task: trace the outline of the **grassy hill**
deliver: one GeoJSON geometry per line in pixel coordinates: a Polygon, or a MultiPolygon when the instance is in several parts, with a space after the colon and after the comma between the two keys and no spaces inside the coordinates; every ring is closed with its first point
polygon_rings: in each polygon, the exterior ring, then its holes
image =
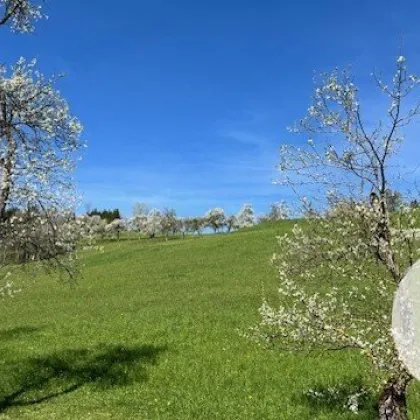
{"type": "MultiPolygon", "coordinates": [[[[276,243],[275,236],[290,226],[280,223],[234,233],[172,240],[124,240],[104,243],[104,252],[88,251],[81,253],[83,276],[75,287],[69,287],[49,277],[22,278],[23,293],[1,302],[2,325],[0,331],[0,419],[60,420],[109,419],[353,419],[355,415],[343,409],[341,399],[318,406],[302,394],[309,388],[319,390],[331,386],[349,387],[369,383],[369,366],[357,352],[306,353],[290,354],[264,349],[242,337],[239,333],[257,322],[262,290],[275,298],[276,274],[269,261],[276,243]]],[[[375,419],[375,395],[370,395],[356,419],[375,419]]],[[[411,414],[420,415],[420,401],[412,391],[409,403],[411,414]]]]}

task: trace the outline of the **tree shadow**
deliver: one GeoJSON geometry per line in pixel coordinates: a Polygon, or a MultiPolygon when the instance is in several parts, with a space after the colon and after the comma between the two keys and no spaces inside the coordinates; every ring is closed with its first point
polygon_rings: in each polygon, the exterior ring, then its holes
{"type": "Polygon", "coordinates": [[[0,342],[17,339],[24,338],[26,338],[29,334],[33,334],[38,332],[42,330],[44,328],[25,326],[21,327],[17,327],[6,329],[0,329],[0,342]]]}
{"type": "Polygon", "coordinates": [[[310,389],[295,395],[293,399],[295,403],[302,405],[306,405],[310,410],[315,419],[318,413],[328,411],[337,414],[342,414],[349,413],[354,410],[360,414],[366,415],[366,418],[374,418],[377,412],[376,405],[375,396],[371,390],[364,387],[363,379],[359,378],[346,379],[337,384],[328,385],[322,384],[316,384],[310,389]]]}
{"type": "Polygon", "coordinates": [[[144,382],[148,380],[147,365],[155,365],[161,352],[166,351],[166,347],[157,347],[150,345],[134,347],[127,347],[120,345],[99,345],[92,349],[72,349],[47,356],[28,359],[23,362],[23,366],[17,366],[19,372],[15,389],[0,396],[0,413],[5,411],[9,408],[35,405],[75,391],[84,386],[89,386],[99,390],[117,386],[125,386],[133,383],[144,382]]]}

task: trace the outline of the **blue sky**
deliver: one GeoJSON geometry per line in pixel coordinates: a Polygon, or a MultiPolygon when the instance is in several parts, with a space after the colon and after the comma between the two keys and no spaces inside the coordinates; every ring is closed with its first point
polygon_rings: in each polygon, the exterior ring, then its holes
{"type": "MultiPolygon", "coordinates": [[[[351,65],[366,96],[370,93],[370,74],[374,67],[391,73],[402,35],[404,39],[404,52],[412,69],[420,69],[420,3],[410,0],[399,4],[386,0],[246,1],[127,0],[119,3],[114,0],[49,0],[45,7],[50,19],[40,23],[34,36],[14,35],[2,32],[2,62],[11,63],[20,56],[37,58],[40,69],[47,74],[65,72],[67,76],[58,86],[85,127],[84,137],[89,144],[76,173],[79,190],[84,195],[83,202],[99,208],[118,208],[129,217],[133,203],[141,201],[157,207],[173,206],[182,216],[202,214],[211,207],[220,206],[228,212],[236,212],[244,202],[252,203],[258,212],[266,212],[270,203],[290,198],[290,193],[270,183],[276,176],[274,167],[278,159],[278,149],[282,142],[304,141],[287,132],[286,127],[302,116],[309,105],[314,71],[330,70],[336,66],[351,65]]],[[[411,133],[411,152],[403,156],[407,166],[419,163],[414,129],[411,133]]],[[[376,106],[373,98],[370,108],[375,115],[376,106]]]]}

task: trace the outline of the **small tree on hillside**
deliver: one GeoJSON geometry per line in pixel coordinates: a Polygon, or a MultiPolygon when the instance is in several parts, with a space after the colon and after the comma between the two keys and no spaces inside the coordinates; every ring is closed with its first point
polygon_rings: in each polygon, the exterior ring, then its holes
{"type": "Polygon", "coordinates": [[[162,227],[162,216],[161,212],[157,209],[151,209],[147,216],[146,225],[146,231],[149,237],[149,238],[153,238],[161,231],[162,227]]]}
{"type": "Polygon", "coordinates": [[[161,228],[162,232],[165,236],[166,240],[168,240],[168,237],[170,232],[174,233],[174,231],[176,231],[177,226],[177,222],[176,211],[173,209],[165,208],[163,211],[161,219],[161,228]]]}
{"type": "Polygon", "coordinates": [[[123,219],[114,219],[109,223],[105,226],[104,231],[110,235],[116,237],[119,242],[120,239],[120,235],[122,231],[126,228],[126,221],[123,219]]]}
{"type": "Polygon", "coordinates": [[[237,218],[235,215],[231,215],[226,218],[225,226],[226,224],[227,232],[229,233],[233,230],[239,229],[239,223],[237,218]]]}
{"type": "MultiPolygon", "coordinates": [[[[405,57],[397,58],[395,75],[389,84],[384,83],[379,76],[375,75],[376,84],[390,101],[385,120],[368,129],[363,117],[358,91],[349,73],[336,71],[322,75],[307,116],[297,125],[296,130],[310,133],[307,147],[282,146],[279,169],[285,176],[279,182],[297,191],[303,186],[302,192],[318,199],[316,206],[311,206],[314,216],[301,225],[296,225],[292,232],[279,238],[279,251],[272,257],[279,271],[282,302],[279,308],[265,302],[260,310],[262,321],[255,331],[257,335],[291,349],[302,349],[307,345],[325,349],[358,349],[371,360],[380,390],[378,402],[380,420],[402,420],[407,418],[406,391],[413,378],[399,360],[391,333],[391,317],[394,292],[401,280],[405,271],[417,259],[418,239],[411,232],[419,215],[406,206],[396,214],[390,214],[387,191],[392,187],[394,168],[393,157],[403,142],[402,128],[419,115],[420,105],[410,107],[406,99],[419,83],[420,78],[407,72],[405,57]],[[319,197],[324,197],[324,204],[331,203],[335,209],[327,214],[314,211],[322,207],[319,197]]],[[[303,199],[304,203],[311,204],[310,200],[303,199]]]]}
{"type": "Polygon", "coordinates": [[[95,240],[98,236],[102,238],[105,234],[106,230],[105,230],[107,225],[106,221],[97,215],[91,216],[85,215],[76,217],[76,222],[78,225],[83,237],[87,238],[89,245],[92,246],[95,240]]]}
{"type": "Polygon", "coordinates": [[[205,226],[206,222],[204,218],[198,217],[188,217],[183,219],[183,231],[187,234],[189,233],[201,235],[203,227],[205,226]]]}
{"type": "Polygon", "coordinates": [[[129,226],[131,231],[138,232],[139,236],[138,235],[139,239],[141,238],[141,234],[142,234],[146,233],[147,229],[147,215],[134,215],[129,221],[129,226]]]}
{"type": "Polygon", "coordinates": [[[210,210],[206,213],[205,218],[207,226],[211,228],[216,232],[217,232],[222,229],[225,225],[226,217],[223,209],[219,208],[215,208],[210,210]]]}
{"type": "Polygon", "coordinates": [[[185,235],[189,234],[188,233],[188,223],[186,222],[187,218],[181,218],[178,218],[176,222],[176,229],[181,235],[182,239],[184,239],[185,235]]]}
{"type": "Polygon", "coordinates": [[[202,217],[200,217],[196,216],[198,217],[193,217],[190,219],[190,223],[191,231],[193,234],[201,235],[202,233],[202,231],[206,223],[206,220],[202,217]]]}
{"type": "Polygon", "coordinates": [[[240,211],[239,212],[236,217],[237,219],[239,228],[242,228],[251,227],[255,224],[254,211],[251,205],[249,204],[244,204],[240,211]]]}
{"type": "Polygon", "coordinates": [[[287,219],[289,216],[289,210],[286,204],[282,202],[277,202],[270,205],[270,210],[268,216],[267,215],[268,220],[274,221],[287,219]]]}

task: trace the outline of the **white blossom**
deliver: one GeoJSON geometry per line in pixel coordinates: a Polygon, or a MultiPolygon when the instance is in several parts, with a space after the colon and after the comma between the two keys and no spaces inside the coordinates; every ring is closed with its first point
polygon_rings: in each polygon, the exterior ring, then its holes
{"type": "Polygon", "coordinates": [[[236,216],[238,223],[239,228],[241,228],[252,227],[255,223],[254,211],[251,205],[249,204],[244,204],[241,209],[236,216]]]}
{"type": "MultiPolygon", "coordinates": [[[[287,350],[298,351],[315,347],[322,349],[357,349],[372,361],[378,386],[382,386],[378,403],[381,418],[398,418],[395,410],[406,411],[404,400],[397,400],[392,396],[394,391],[404,395],[412,376],[398,358],[391,332],[391,313],[394,294],[406,270],[418,258],[420,246],[419,223],[419,212],[398,202],[398,196],[390,194],[393,181],[391,165],[402,144],[404,127],[420,114],[419,105],[410,107],[410,100],[405,99],[418,87],[418,77],[408,77],[405,56],[397,59],[395,73],[390,84],[383,82],[380,74],[374,74],[376,85],[389,102],[386,123],[381,122],[370,131],[362,116],[358,90],[349,71],[335,71],[322,74],[307,115],[294,126],[293,131],[308,134],[315,140],[304,146],[282,144],[279,167],[282,177],[277,184],[289,187],[299,198],[304,208],[305,220],[294,226],[293,230],[278,237],[278,249],[271,260],[278,269],[280,304],[276,305],[264,299],[260,309],[261,323],[251,330],[251,335],[287,350]]],[[[359,407],[355,398],[348,398],[348,408],[355,412],[359,407]]]]}
{"type": "Polygon", "coordinates": [[[225,225],[226,220],[226,216],[224,210],[220,208],[215,208],[210,210],[209,210],[204,217],[206,221],[206,224],[210,227],[216,232],[223,228],[225,225]]]}
{"type": "Polygon", "coordinates": [[[42,18],[46,18],[47,16],[43,14],[40,2],[29,0],[0,0],[0,25],[8,25],[11,27],[12,31],[26,33],[34,31],[34,22],[42,18]]]}

